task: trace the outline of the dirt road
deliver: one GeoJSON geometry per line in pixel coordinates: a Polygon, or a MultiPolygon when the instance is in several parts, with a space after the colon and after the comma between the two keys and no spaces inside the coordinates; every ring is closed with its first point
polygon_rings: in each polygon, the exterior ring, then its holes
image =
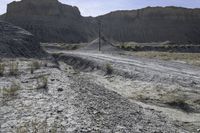
{"type": "MultiPolygon", "coordinates": [[[[75,58],[81,58],[87,61],[91,61],[96,63],[99,65],[110,63],[115,70],[120,73],[120,72],[124,72],[124,76],[128,76],[135,79],[145,81],[150,81],[160,83],[160,82],[170,84],[177,84],[181,86],[186,87],[197,89],[199,90],[200,88],[200,68],[198,67],[193,66],[181,63],[180,63],[165,61],[150,59],[141,58],[130,56],[132,57],[124,56],[107,54],[88,52],[70,52],[62,51],[66,57],[69,56],[75,58]]],[[[75,61],[74,64],[76,63],[75,61]]]]}

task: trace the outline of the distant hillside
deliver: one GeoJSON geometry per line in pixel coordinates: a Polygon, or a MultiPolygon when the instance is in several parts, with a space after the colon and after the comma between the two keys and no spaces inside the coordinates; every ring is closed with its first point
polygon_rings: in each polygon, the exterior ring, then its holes
{"type": "Polygon", "coordinates": [[[0,22],[0,57],[44,57],[47,55],[41,48],[38,41],[37,40],[32,34],[18,27],[12,25],[8,23],[1,21],[0,22]]]}
{"type": "Polygon", "coordinates": [[[195,44],[200,43],[200,9],[190,9],[175,7],[150,7],[138,10],[124,11],[118,11],[114,12],[94,18],[92,17],[84,17],[80,15],[80,12],[77,7],[74,7],[67,5],[61,3],[56,0],[24,0],[17,2],[13,2],[8,5],[7,13],[4,16],[4,20],[8,21],[24,28],[32,33],[42,42],[68,42],[72,43],[83,42],[88,42],[98,37],[98,21],[101,20],[103,27],[103,34],[108,38],[118,41],[126,42],[130,41],[141,42],[158,42],[169,41],[177,43],[191,43],[195,44]]]}
{"type": "Polygon", "coordinates": [[[138,10],[126,11],[118,11],[114,12],[98,17],[104,25],[104,32],[106,36],[115,40],[122,41],[148,42],[152,42],[169,41],[179,43],[200,43],[200,9],[190,9],[174,7],[168,7],[164,8],[160,7],[150,7],[138,10]]]}

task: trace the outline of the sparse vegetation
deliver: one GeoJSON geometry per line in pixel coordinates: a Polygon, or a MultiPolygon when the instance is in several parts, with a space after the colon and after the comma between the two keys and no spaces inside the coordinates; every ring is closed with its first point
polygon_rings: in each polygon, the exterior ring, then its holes
{"type": "Polygon", "coordinates": [[[177,99],[175,100],[167,103],[167,104],[173,107],[178,108],[186,112],[190,112],[193,111],[193,110],[186,101],[187,100],[181,99],[177,99]]]}
{"type": "Polygon", "coordinates": [[[73,44],[74,45],[67,45],[63,46],[65,50],[75,50],[79,48],[81,46],[77,45],[73,44]]]}
{"type": "Polygon", "coordinates": [[[3,95],[6,96],[15,96],[17,91],[20,89],[20,85],[15,82],[13,82],[11,86],[7,88],[5,86],[3,89],[3,95]]]}
{"type": "Polygon", "coordinates": [[[109,64],[106,64],[106,74],[109,75],[113,73],[113,66],[112,68],[111,64],[107,63],[109,64]]]}
{"type": "Polygon", "coordinates": [[[35,119],[27,122],[22,123],[19,127],[16,128],[16,133],[26,133],[30,132],[37,133],[39,132],[44,133],[50,132],[51,133],[57,133],[58,131],[58,129],[64,130],[64,127],[58,122],[54,120],[54,122],[50,125],[47,124],[47,119],[43,120],[44,121],[39,121],[35,119]]]}
{"type": "Polygon", "coordinates": [[[120,48],[128,51],[137,51],[142,50],[146,47],[145,46],[139,45],[134,45],[127,43],[125,43],[121,45],[120,44],[120,48]]]}
{"type": "Polygon", "coordinates": [[[14,76],[16,76],[18,73],[19,71],[18,64],[19,66],[18,62],[11,62],[9,68],[10,66],[9,71],[10,69],[9,74],[9,75],[14,76]]]}
{"type": "Polygon", "coordinates": [[[40,69],[41,65],[40,62],[36,61],[33,61],[30,66],[31,74],[33,74],[35,70],[40,69]]]}
{"type": "Polygon", "coordinates": [[[43,76],[37,79],[37,85],[38,85],[36,89],[48,89],[48,78],[44,76],[43,76]]]}
{"type": "Polygon", "coordinates": [[[130,54],[135,55],[141,57],[152,58],[164,60],[174,60],[183,61],[187,63],[188,64],[197,65],[195,66],[200,66],[200,53],[177,53],[161,52],[157,52],[151,51],[153,52],[140,52],[132,53],[130,54]]]}
{"type": "Polygon", "coordinates": [[[5,69],[5,65],[6,64],[0,63],[0,76],[3,76],[4,74],[5,69]]]}
{"type": "Polygon", "coordinates": [[[183,45],[179,44],[163,43],[141,43],[129,42],[125,42],[127,43],[123,43],[118,46],[121,49],[128,51],[151,51],[168,52],[184,52],[189,53],[187,52],[195,53],[200,51],[199,48],[200,50],[200,45],[183,45]]]}

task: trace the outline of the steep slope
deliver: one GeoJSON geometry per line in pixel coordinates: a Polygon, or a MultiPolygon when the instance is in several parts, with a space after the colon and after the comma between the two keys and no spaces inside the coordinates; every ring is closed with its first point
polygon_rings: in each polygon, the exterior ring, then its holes
{"type": "Polygon", "coordinates": [[[168,7],[164,8],[160,7],[150,7],[138,10],[126,11],[120,11],[114,12],[98,17],[102,22],[104,26],[104,34],[109,37],[119,41],[126,41],[147,42],[152,42],[169,41],[179,43],[200,43],[200,24],[199,26],[200,20],[200,9],[190,9],[174,7],[168,7]]]}
{"type": "Polygon", "coordinates": [[[1,21],[0,22],[0,57],[41,57],[47,55],[41,48],[38,41],[36,39],[32,34],[18,27],[12,25],[8,23],[1,21]]]}
{"type": "Polygon", "coordinates": [[[92,27],[92,21],[87,21],[87,19],[82,17],[77,7],[68,6],[61,3],[56,0],[21,0],[23,1],[15,2],[15,1],[9,4],[8,3],[7,12],[5,16],[5,20],[15,24],[16,25],[20,26],[34,34],[40,41],[45,42],[84,42],[89,40],[90,36],[94,34],[92,30],[94,28],[89,29],[88,26],[92,27]]]}

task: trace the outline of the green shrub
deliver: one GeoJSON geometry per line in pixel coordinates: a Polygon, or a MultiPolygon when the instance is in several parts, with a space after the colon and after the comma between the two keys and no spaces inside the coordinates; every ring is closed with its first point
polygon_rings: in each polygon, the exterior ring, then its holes
{"type": "Polygon", "coordinates": [[[106,74],[109,75],[113,73],[113,68],[110,64],[106,64],[106,74]]]}
{"type": "Polygon", "coordinates": [[[16,63],[17,62],[13,62],[9,64],[11,65],[10,66],[9,70],[10,70],[9,74],[12,76],[16,76],[18,73],[19,69],[18,68],[18,64],[19,66],[18,62],[16,63]]]}
{"type": "Polygon", "coordinates": [[[5,65],[6,64],[0,63],[0,76],[3,76],[4,74],[5,69],[5,65]]]}

